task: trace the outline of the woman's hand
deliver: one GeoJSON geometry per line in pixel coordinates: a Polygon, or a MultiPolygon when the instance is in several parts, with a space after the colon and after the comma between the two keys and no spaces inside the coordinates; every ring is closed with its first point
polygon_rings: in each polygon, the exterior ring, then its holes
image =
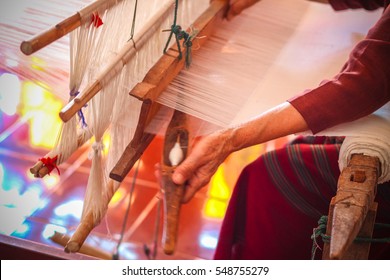
{"type": "Polygon", "coordinates": [[[197,142],[190,154],[175,170],[172,176],[173,182],[177,184],[186,184],[186,190],[182,202],[185,203],[189,201],[199,189],[206,185],[210,180],[212,176],[220,165],[232,151],[230,140],[232,130],[222,130],[224,131],[219,131],[204,137],[197,142]]]}
{"type": "Polygon", "coordinates": [[[245,9],[262,0],[230,0],[230,4],[226,15],[227,20],[231,20],[232,19],[236,16],[238,15],[245,9]]]}

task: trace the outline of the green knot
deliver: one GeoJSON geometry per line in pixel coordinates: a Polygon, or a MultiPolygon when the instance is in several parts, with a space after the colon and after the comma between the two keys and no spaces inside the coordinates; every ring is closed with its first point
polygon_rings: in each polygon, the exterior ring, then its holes
{"type": "Polygon", "coordinates": [[[195,38],[196,33],[192,35],[183,30],[181,26],[176,24],[177,19],[178,7],[178,0],[176,0],[175,4],[174,17],[174,21],[170,29],[163,31],[169,31],[170,33],[166,44],[164,49],[164,53],[166,53],[173,35],[174,35],[176,42],[177,47],[179,54],[178,59],[182,59],[183,54],[182,53],[182,47],[185,48],[185,60],[186,68],[190,68],[189,67],[192,61],[192,57],[191,53],[192,47],[192,40],[194,36],[195,38]],[[180,41],[183,40],[183,46],[181,46],[180,41]]]}
{"type": "MultiPolygon", "coordinates": [[[[314,260],[317,249],[321,249],[317,242],[317,238],[321,237],[323,242],[325,243],[329,243],[331,238],[329,235],[326,235],[328,216],[321,216],[319,220],[318,221],[318,225],[317,227],[313,229],[313,233],[311,236],[312,241],[313,239],[312,252],[311,259],[314,260]]],[[[390,238],[372,238],[356,237],[354,241],[357,242],[361,242],[382,243],[390,243],[390,238]]],[[[390,228],[390,224],[376,223],[374,225],[375,228],[390,228]]]]}

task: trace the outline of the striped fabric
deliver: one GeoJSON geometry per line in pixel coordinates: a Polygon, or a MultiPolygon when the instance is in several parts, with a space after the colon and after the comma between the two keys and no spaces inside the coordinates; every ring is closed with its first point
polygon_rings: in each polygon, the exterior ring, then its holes
{"type": "Polygon", "coordinates": [[[274,185],[285,198],[295,207],[304,213],[309,216],[316,217],[321,216],[322,213],[318,210],[318,205],[312,205],[307,199],[307,193],[315,195],[326,204],[329,203],[327,198],[322,195],[324,193],[335,193],[337,188],[337,170],[332,169],[332,163],[329,152],[325,150],[330,148],[325,145],[332,145],[334,152],[338,153],[342,142],[343,138],[313,137],[299,137],[284,148],[267,153],[263,157],[267,171],[274,185]],[[286,159],[289,164],[285,164],[286,159]]]}
{"type": "MultiPolygon", "coordinates": [[[[300,137],[287,145],[265,154],[244,168],[234,189],[222,226],[214,259],[280,259],[284,260],[299,259],[310,259],[312,242],[310,238],[320,217],[328,214],[330,200],[336,194],[337,182],[340,173],[338,165],[338,155],[343,138],[313,137],[300,137]]],[[[390,224],[390,184],[378,185],[378,193],[376,199],[379,204],[377,216],[377,222],[390,224]]],[[[390,244],[378,244],[372,243],[370,259],[390,259],[390,244]]],[[[374,232],[374,237],[382,238],[390,236],[389,229],[374,232]]],[[[317,258],[321,258],[321,251],[317,250],[317,258]]]]}

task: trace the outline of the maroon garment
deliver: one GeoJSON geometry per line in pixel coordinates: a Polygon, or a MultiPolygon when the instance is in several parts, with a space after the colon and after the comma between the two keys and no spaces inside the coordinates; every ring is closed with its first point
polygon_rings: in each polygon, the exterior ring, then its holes
{"type": "MultiPolygon", "coordinates": [[[[329,202],[336,192],[339,169],[337,164],[339,149],[341,142],[337,139],[326,137],[305,137],[285,147],[263,155],[243,170],[233,192],[222,226],[214,259],[274,259],[279,260],[310,259],[312,244],[311,236],[321,216],[328,214],[329,202]]],[[[390,184],[378,186],[377,200],[379,205],[376,221],[390,224],[390,184]]],[[[390,244],[377,243],[371,245],[370,259],[390,259],[390,244]]],[[[374,232],[375,237],[390,237],[390,229],[374,232]]],[[[321,251],[317,249],[317,258],[321,257],[321,251]]],[[[321,240],[318,245],[322,246],[321,240]]]]}
{"type": "Polygon", "coordinates": [[[298,110],[305,120],[313,133],[319,132],[325,129],[341,123],[358,119],[371,113],[381,107],[390,100],[390,14],[389,1],[371,0],[331,0],[330,2],[335,9],[356,8],[363,8],[372,9],[377,8],[382,5],[386,7],[383,14],[374,27],[371,28],[365,39],[356,45],[351,54],[342,71],[331,80],[322,82],[318,87],[290,99],[289,102],[298,110]]]}

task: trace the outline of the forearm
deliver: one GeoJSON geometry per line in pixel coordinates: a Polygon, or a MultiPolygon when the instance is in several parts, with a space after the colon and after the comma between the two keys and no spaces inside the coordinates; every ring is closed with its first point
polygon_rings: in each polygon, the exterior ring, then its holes
{"type": "Polygon", "coordinates": [[[234,152],[244,148],[269,141],[281,137],[300,132],[308,130],[306,122],[297,110],[286,101],[285,103],[275,107],[253,119],[247,122],[227,130],[226,133],[230,135],[228,136],[229,144],[229,152],[234,152]]]}
{"type": "Polygon", "coordinates": [[[329,2],[329,0],[308,0],[314,2],[324,3],[328,4],[329,2]]]}

